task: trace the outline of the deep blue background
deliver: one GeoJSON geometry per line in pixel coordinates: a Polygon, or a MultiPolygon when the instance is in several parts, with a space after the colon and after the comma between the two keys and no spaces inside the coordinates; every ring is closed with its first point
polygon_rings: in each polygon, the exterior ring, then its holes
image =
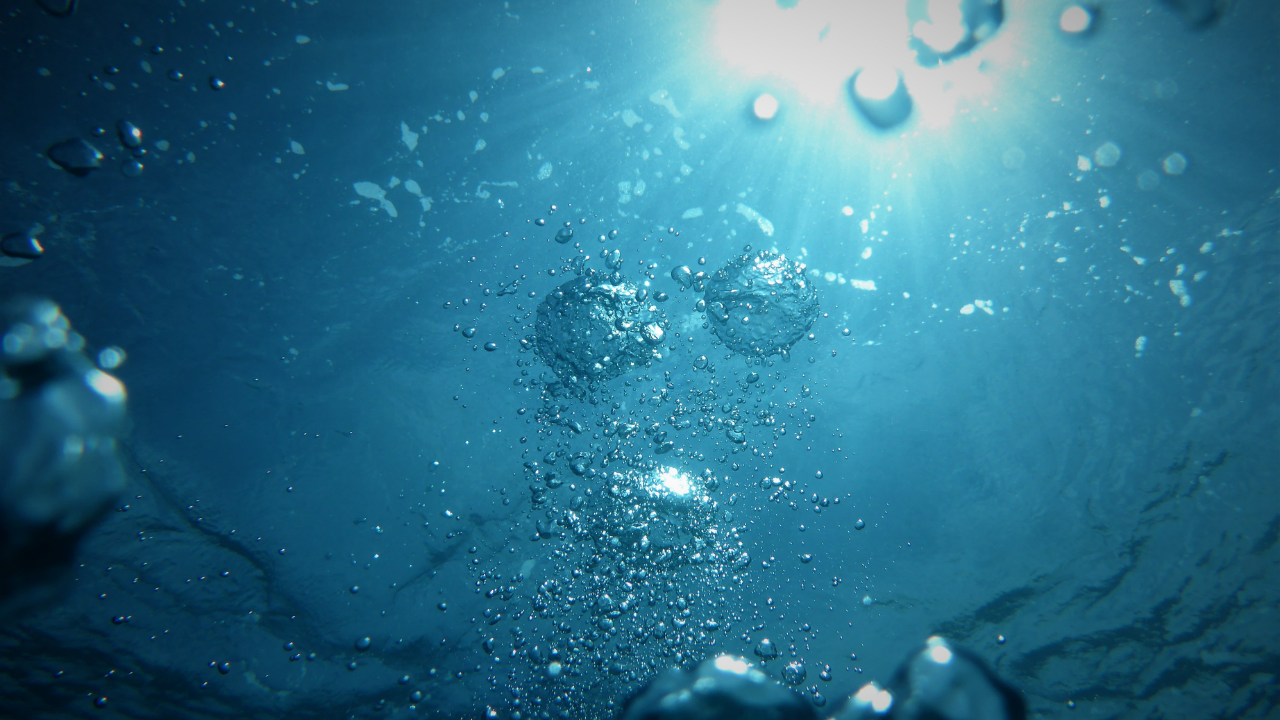
{"type": "MultiPolygon", "coordinates": [[[[728,444],[721,436],[693,442],[739,498],[753,557],[777,559],[730,602],[748,616],[769,596],[786,604],[787,621],[811,668],[833,666],[832,698],[889,674],[914,643],[939,630],[990,658],[1044,716],[1066,715],[1068,699],[1096,717],[1270,717],[1277,704],[1277,506],[1280,223],[1276,5],[1241,1],[1218,26],[1192,32],[1163,4],[1135,3],[1109,8],[1100,33],[1079,44],[1051,32],[1052,8],[1009,3],[1016,60],[995,64],[996,99],[969,102],[949,127],[874,133],[847,107],[811,106],[781,83],[747,81],[707,60],[709,3],[496,2],[94,3],[64,21],[11,1],[1,22],[0,220],[6,233],[41,223],[48,256],[25,267],[0,267],[0,295],[35,293],[55,298],[94,347],[121,345],[134,427],[124,446],[130,504],[87,538],[76,575],[56,604],[4,620],[0,703],[12,717],[331,717],[510,711],[500,672],[470,670],[486,660],[469,620],[493,603],[474,593],[473,557],[503,575],[550,572],[546,544],[535,544],[521,461],[536,442],[538,395],[513,385],[524,313],[562,279],[545,273],[580,250],[547,241],[559,221],[584,216],[581,253],[599,255],[594,236],[616,228],[630,275],[649,262],[678,319],[693,305],[666,276],[673,264],[718,266],[746,243],[779,249],[819,270],[876,282],[874,293],[818,279],[824,316],[767,397],[815,413],[801,440],[750,440],[773,455],[733,471],[714,462],[728,444]],[[84,180],[51,168],[40,155],[50,144],[126,117],[143,129],[150,155],[139,179],[114,171],[122,152],[109,136],[97,142],[114,160],[84,180]],[[756,482],[780,471],[843,503],[820,516],[766,502],[756,482]],[[354,182],[414,178],[435,203],[425,215],[402,185],[387,192],[400,214],[394,219],[354,193],[354,182]],[[769,126],[748,122],[749,86],[776,91],[785,111],[769,126]],[[1189,158],[1188,172],[1141,191],[1136,178],[1174,150],[1189,158]],[[1125,149],[1117,167],[1078,171],[1077,160],[1108,140],[1125,149]],[[771,238],[733,210],[740,201],[773,221],[771,238]],[[1194,303],[1183,308],[1168,287],[1180,263],[1194,303]],[[649,190],[620,205],[617,184],[640,176],[649,190]],[[401,121],[422,133],[413,153],[399,141],[401,121]],[[481,295],[525,274],[518,296],[481,295]],[[630,107],[654,128],[626,128],[618,113],[630,107]],[[1017,172],[999,161],[1011,146],[1027,154],[1017,172]],[[976,299],[991,300],[995,314],[958,312],[976,299]],[[666,89],[683,118],[648,100],[666,89]],[[289,663],[287,641],[317,660],[289,663]],[[871,237],[856,227],[880,203],[871,237]],[[368,634],[375,647],[358,656],[351,643],[368,634]],[[452,329],[477,326],[472,343],[452,329]],[[430,698],[410,711],[414,688],[430,698]]],[[[631,387],[613,384],[630,407],[670,369],[677,383],[705,382],[688,360],[707,353],[726,382],[747,370],[694,325],[693,340],[631,387]]]]}

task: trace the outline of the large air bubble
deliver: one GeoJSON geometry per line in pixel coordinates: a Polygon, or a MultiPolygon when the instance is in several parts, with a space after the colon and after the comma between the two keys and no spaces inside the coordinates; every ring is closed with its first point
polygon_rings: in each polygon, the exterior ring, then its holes
{"type": "Polygon", "coordinates": [[[538,307],[535,327],[537,354],[567,386],[584,389],[596,383],[608,380],[662,358],[661,349],[666,333],[665,323],[639,299],[636,286],[623,280],[617,272],[609,274],[587,269],[584,274],[560,286],[550,293],[538,307]]]}
{"type": "Polygon", "coordinates": [[[816,289],[804,278],[804,266],[772,251],[762,250],[753,253],[749,251],[735,257],[706,280],[704,290],[707,315],[715,334],[731,349],[748,356],[764,356],[786,353],[792,345],[806,334],[820,313],[816,289]]]}

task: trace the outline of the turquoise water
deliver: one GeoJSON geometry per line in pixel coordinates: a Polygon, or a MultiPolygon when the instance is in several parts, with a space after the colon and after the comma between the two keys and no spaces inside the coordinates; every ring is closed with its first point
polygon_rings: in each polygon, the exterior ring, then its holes
{"type": "Polygon", "coordinates": [[[1061,30],[1063,5],[1007,1],[999,28],[957,57],[922,66],[903,3],[761,2],[204,2],[84,3],[67,18],[12,0],[0,22],[3,232],[33,232],[45,256],[0,265],[0,296],[35,294],[56,300],[93,349],[122,347],[132,424],[119,449],[129,485],[117,508],[84,538],[68,577],[39,602],[6,613],[0,701],[9,717],[484,717],[607,717],[657,672],[726,652],[745,656],[780,681],[792,661],[807,669],[797,689],[827,709],[874,677],[885,681],[910,650],[934,632],[977,652],[1022,690],[1035,717],[1262,718],[1276,714],[1278,478],[1280,151],[1276,5],[1241,0],[1201,27],[1193,3],[1120,2],[1100,9],[1087,33],[1061,30]],[[715,325],[711,298],[687,280],[764,251],[785,257],[789,280],[817,293],[817,311],[783,320],[777,295],[715,325]],[[538,308],[576,276],[618,289],[638,324],[622,331],[612,315],[570,349],[537,332],[538,308]],[[887,70],[912,97],[907,116],[882,123],[851,95],[856,73],[887,70]],[[47,161],[51,145],[81,137],[104,154],[103,166],[79,178],[47,161]],[[631,337],[625,369],[591,374],[609,350],[608,327],[631,337]],[[116,135],[121,119],[137,126],[145,154],[134,156],[116,135]],[[724,333],[762,328],[757,353],[724,333]]]}

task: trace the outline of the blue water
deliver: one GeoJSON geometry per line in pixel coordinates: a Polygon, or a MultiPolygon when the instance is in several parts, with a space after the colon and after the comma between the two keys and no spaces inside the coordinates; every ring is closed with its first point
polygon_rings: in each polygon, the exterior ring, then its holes
{"type": "Polygon", "coordinates": [[[1056,4],[1008,1],[1004,26],[971,53],[936,68],[902,65],[916,105],[904,123],[882,130],[863,118],[847,92],[856,64],[907,46],[868,32],[892,4],[733,2],[201,2],[83,3],[66,19],[11,0],[0,23],[2,231],[38,230],[45,257],[0,268],[0,297],[31,293],[56,300],[92,347],[121,346],[132,425],[120,448],[130,486],[118,506],[82,542],[72,573],[47,600],[0,621],[0,715],[7,717],[485,717],[608,717],[655,673],[725,652],[748,656],[766,636],[782,653],[762,666],[774,678],[793,660],[808,668],[799,691],[832,704],[873,678],[886,679],[912,648],[935,632],[976,651],[1025,693],[1035,717],[1271,718],[1280,710],[1276,566],[1280,533],[1280,177],[1277,5],[1241,0],[1200,29],[1162,2],[1112,3],[1086,38],[1059,32],[1056,4]],[[575,256],[597,271],[616,248],[627,280],[668,295],[663,358],[577,396],[563,391],[527,340],[538,304],[571,276],[575,256]],[[747,246],[786,254],[818,289],[822,315],[788,355],[749,359],[719,344],[671,268],[714,271],[747,246]],[[674,560],[611,542],[599,519],[624,458],[716,477],[713,512],[678,539],[674,560]],[[85,137],[108,156],[101,169],[79,179],[41,155],[68,137],[85,137]],[[127,178],[114,124],[124,118],[142,129],[145,171],[127,178]],[[614,422],[659,423],[676,449],[660,456],[646,431],[626,439],[605,429],[614,422]],[[545,454],[558,449],[561,486],[547,489],[545,454]],[[751,111],[762,92],[780,103],[770,121],[751,111]],[[569,472],[571,452],[594,453],[591,473],[569,472]],[[581,535],[563,519],[581,496],[581,535]],[[724,430],[731,415],[747,435],[739,445],[724,430]],[[551,241],[567,220],[576,232],[569,244],[551,241]]]}

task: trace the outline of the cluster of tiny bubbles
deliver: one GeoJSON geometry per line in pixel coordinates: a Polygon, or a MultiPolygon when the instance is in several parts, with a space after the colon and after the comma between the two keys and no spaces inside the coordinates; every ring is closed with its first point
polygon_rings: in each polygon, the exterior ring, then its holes
{"type": "MultiPolygon", "coordinates": [[[[494,496],[527,514],[518,524],[523,543],[505,545],[499,557],[512,566],[487,566],[484,543],[463,544],[480,609],[447,596],[433,599],[440,613],[476,615],[466,650],[510,697],[486,707],[485,717],[610,717],[610,701],[627,697],[673,665],[691,670],[707,659],[722,656],[736,640],[780,681],[819,708],[827,702],[808,676],[804,643],[822,630],[808,621],[789,626],[801,636],[788,648],[758,634],[787,601],[755,604],[766,573],[784,571],[786,565],[753,549],[747,512],[766,510],[768,502],[821,514],[834,511],[841,498],[822,496],[822,470],[789,475],[772,461],[779,442],[797,440],[818,422],[814,392],[786,364],[790,343],[817,339],[818,299],[801,263],[749,246],[709,273],[707,257],[672,257],[668,282],[654,257],[622,257],[618,230],[586,231],[603,245],[597,254],[575,243],[574,231],[588,219],[570,205],[574,217],[548,229],[567,255],[535,273],[561,283],[527,305],[514,275],[481,284],[484,301],[513,312],[519,327],[495,342],[482,334],[501,331],[485,321],[484,304],[457,297],[442,304],[445,311],[467,313],[452,324],[473,350],[511,347],[515,374],[510,387],[523,398],[512,420],[529,428],[520,438],[523,490],[494,496]],[[767,288],[749,307],[726,307],[725,300],[734,284],[767,288]],[[717,316],[733,310],[732,325],[717,316]]],[[[805,552],[797,563],[819,573],[828,570],[821,555],[805,552]]],[[[673,225],[660,225],[655,239],[681,234],[673,225]]],[[[463,678],[472,667],[460,664],[445,675],[463,678]]],[[[830,666],[818,664],[820,680],[831,680],[830,666]]],[[[356,652],[369,652],[372,640],[358,639],[356,652]]],[[[546,216],[524,221],[544,228],[546,216]]]]}

